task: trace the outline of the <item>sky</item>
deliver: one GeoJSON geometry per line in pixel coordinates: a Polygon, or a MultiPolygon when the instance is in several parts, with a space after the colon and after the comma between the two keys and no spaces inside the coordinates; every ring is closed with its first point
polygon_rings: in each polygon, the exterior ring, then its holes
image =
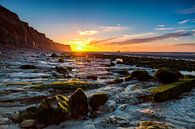
{"type": "Polygon", "coordinates": [[[195,0],[0,0],[0,5],[1,5],[18,14],[21,20],[28,22],[30,26],[34,27],[39,31],[45,33],[48,37],[57,42],[64,44],[70,44],[74,51],[123,51],[138,52],[142,51],[155,52],[195,52],[195,0]]]}

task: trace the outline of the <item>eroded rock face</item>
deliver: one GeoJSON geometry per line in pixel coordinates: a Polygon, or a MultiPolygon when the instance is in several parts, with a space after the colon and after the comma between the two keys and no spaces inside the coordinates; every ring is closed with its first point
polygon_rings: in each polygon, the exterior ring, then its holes
{"type": "Polygon", "coordinates": [[[45,34],[39,32],[33,28],[28,25],[28,23],[21,21],[17,15],[0,5],[0,44],[3,49],[3,47],[14,48],[28,48],[35,49],[48,50],[67,51],[71,51],[71,49],[69,45],[63,45],[55,42],[45,36],[45,34]]]}
{"type": "Polygon", "coordinates": [[[84,92],[81,88],[78,88],[71,96],[69,100],[70,109],[71,113],[71,116],[74,118],[78,118],[83,116],[87,113],[88,109],[88,102],[87,97],[84,92]]]}

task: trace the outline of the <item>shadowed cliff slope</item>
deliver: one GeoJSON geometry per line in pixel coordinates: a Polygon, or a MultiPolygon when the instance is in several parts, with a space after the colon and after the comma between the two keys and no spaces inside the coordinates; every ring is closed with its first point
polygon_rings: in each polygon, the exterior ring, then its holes
{"type": "Polygon", "coordinates": [[[47,50],[52,51],[50,50],[63,51],[71,51],[71,49],[69,45],[63,45],[55,42],[45,36],[45,34],[39,32],[35,29],[34,28],[29,26],[28,23],[21,21],[17,15],[0,5],[0,48],[5,48],[3,47],[10,48],[27,48],[32,49],[47,50]]]}

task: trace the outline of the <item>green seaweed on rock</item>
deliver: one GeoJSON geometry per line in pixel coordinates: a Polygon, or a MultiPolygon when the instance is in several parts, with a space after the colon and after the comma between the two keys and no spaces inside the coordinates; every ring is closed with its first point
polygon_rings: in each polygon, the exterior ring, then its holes
{"type": "Polygon", "coordinates": [[[182,79],[184,80],[180,80],[180,81],[168,84],[162,85],[151,90],[152,100],[158,102],[165,101],[171,99],[173,99],[177,97],[184,92],[188,91],[195,87],[195,79],[182,79]]]}

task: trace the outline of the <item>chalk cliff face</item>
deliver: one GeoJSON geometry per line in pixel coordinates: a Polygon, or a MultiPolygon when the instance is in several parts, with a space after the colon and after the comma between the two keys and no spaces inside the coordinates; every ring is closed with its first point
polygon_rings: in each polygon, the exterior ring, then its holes
{"type": "Polygon", "coordinates": [[[27,48],[31,49],[48,50],[53,51],[51,50],[58,51],[71,51],[71,49],[69,45],[63,45],[55,42],[45,36],[45,34],[39,32],[35,29],[34,28],[29,26],[28,23],[21,21],[17,15],[0,5],[0,48],[6,47],[7,48],[27,48]]]}

